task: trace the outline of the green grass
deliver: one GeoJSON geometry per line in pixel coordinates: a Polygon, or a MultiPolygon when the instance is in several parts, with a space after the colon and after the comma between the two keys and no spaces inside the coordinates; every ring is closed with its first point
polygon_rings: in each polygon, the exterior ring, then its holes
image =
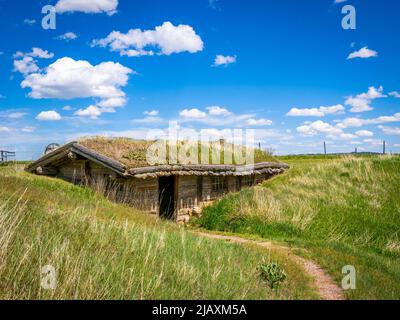
{"type": "Polygon", "coordinates": [[[128,207],[114,204],[88,189],[80,188],[59,180],[31,175],[11,167],[0,168],[0,299],[308,299],[317,298],[312,282],[297,265],[277,249],[265,250],[194,236],[182,227],[140,213],[128,207]],[[268,263],[277,261],[284,269],[288,276],[278,291],[272,291],[259,275],[257,268],[261,263],[268,263]],[[55,290],[44,290],[40,285],[41,278],[40,269],[46,265],[54,266],[57,272],[57,286],[55,290]]]}
{"type": "Polygon", "coordinates": [[[357,275],[357,290],[346,291],[347,297],[353,299],[400,299],[400,157],[391,156],[323,157],[287,157],[283,159],[292,166],[288,173],[266,182],[262,185],[233,194],[205,209],[202,217],[194,223],[206,229],[253,235],[283,242],[308,249],[308,257],[316,260],[330,273],[339,284],[343,276],[341,272],[343,266],[352,265],[356,267],[357,275]]]}

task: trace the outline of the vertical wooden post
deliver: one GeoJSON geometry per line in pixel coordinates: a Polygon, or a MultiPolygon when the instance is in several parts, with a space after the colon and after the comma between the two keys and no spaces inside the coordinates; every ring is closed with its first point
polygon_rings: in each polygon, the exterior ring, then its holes
{"type": "Polygon", "coordinates": [[[324,153],[326,156],[327,152],[326,142],[324,140],[324,153]]]}
{"type": "Polygon", "coordinates": [[[385,156],[386,152],[386,142],[384,139],[383,144],[383,153],[385,156]]]}

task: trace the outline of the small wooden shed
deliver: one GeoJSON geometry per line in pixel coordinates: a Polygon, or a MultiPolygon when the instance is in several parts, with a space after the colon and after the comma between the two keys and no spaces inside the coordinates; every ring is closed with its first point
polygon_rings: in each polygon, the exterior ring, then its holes
{"type": "Polygon", "coordinates": [[[107,139],[91,139],[69,143],[47,154],[28,166],[26,170],[32,173],[60,178],[75,184],[90,186],[103,192],[115,201],[128,204],[146,212],[159,215],[164,218],[180,221],[185,221],[193,214],[198,214],[203,206],[231,192],[236,192],[243,188],[257,184],[275,175],[282,173],[289,166],[278,162],[260,162],[250,166],[222,165],[178,165],[180,164],[148,166],[145,159],[144,150],[149,146],[148,142],[132,140],[129,144],[126,140],[107,139]]]}

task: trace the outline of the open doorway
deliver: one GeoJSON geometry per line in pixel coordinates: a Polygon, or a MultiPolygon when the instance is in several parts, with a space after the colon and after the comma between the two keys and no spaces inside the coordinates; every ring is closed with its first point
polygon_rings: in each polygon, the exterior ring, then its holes
{"type": "Polygon", "coordinates": [[[172,176],[167,177],[159,177],[159,201],[160,209],[159,213],[161,218],[168,219],[173,219],[175,211],[175,178],[176,177],[172,176]]]}

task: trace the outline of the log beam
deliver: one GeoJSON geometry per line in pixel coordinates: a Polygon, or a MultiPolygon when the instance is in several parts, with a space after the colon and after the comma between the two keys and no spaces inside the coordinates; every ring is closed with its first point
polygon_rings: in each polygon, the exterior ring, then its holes
{"type": "Polygon", "coordinates": [[[54,176],[58,174],[58,170],[56,168],[52,167],[42,167],[40,166],[36,168],[36,173],[40,175],[54,175],[54,176]]]}

